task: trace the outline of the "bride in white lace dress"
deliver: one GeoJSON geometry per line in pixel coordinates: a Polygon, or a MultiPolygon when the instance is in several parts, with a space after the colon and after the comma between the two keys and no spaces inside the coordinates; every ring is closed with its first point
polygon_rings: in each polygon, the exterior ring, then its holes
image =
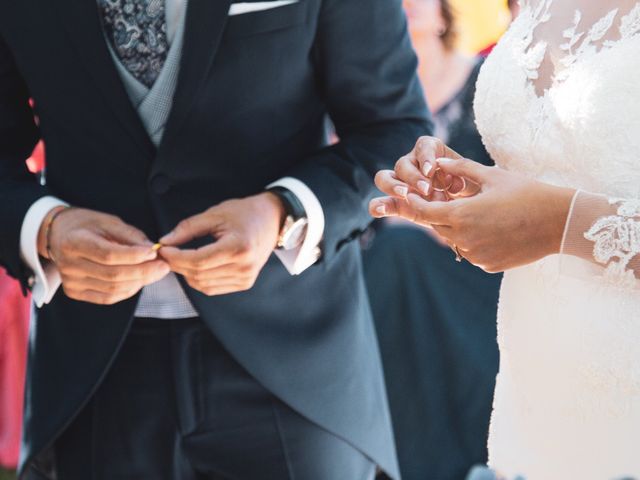
{"type": "Polygon", "coordinates": [[[499,308],[499,339],[501,358],[489,443],[491,466],[509,478],[519,474],[530,480],[607,480],[640,475],[640,256],[640,2],[627,0],[524,0],[520,15],[484,65],[477,87],[476,112],[478,127],[498,168],[483,167],[462,159],[434,139],[420,139],[415,150],[398,162],[395,171],[379,172],[376,183],[388,196],[371,202],[373,216],[401,216],[437,229],[459,255],[489,271],[506,270],[499,308]]]}

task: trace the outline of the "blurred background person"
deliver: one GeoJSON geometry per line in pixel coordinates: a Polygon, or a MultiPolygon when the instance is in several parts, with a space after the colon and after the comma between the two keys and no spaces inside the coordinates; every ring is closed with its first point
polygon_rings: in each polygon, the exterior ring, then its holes
{"type": "MultiPolygon", "coordinates": [[[[376,224],[372,239],[364,251],[365,271],[381,347],[402,475],[404,480],[462,480],[474,464],[484,464],[487,460],[487,440],[495,380],[498,369],[498,349],[496,339],[496,312],[501,276],[488,274],[468,263],[453,263],[451,249],[439,239],[435,232],[402,223],[387,222],[376,224]]],[[[484,59],[481,55],[469,55],[458,48],[456,14],[449,0],[406,0],[405,5],[415,48],[420,61],[419,72],[434,119],[435,134],[462,155],[488,165],[493,163],[485,149],[475,126],[473,107],[476,80],[484,59]]]]}
{"type": "Polygon", "coordinates": [[[518,15],[520,11],[520,5],[518,0],[508,0],[508,5],[512,19],[515,19],[518,15]]]}

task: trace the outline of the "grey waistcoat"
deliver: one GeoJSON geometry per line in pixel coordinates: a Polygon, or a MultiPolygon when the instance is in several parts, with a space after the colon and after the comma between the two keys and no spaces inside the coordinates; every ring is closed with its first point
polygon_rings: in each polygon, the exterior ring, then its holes
{"type": "MultiPolygon", "coordinates": [[[[176,32],[161,73],[151,89],[138,81],[122,64],[108,42],[111,55],[128,94],[150,138],[156,147],[160,145],[168,118],[171,111],[175,91],[177,86],[185,30],[186,10],[181,15],[176,32]]],[[[198,315],[178,281],[177,277],[172,273],[162,280],[144,288],[136,312],[136,317],[173,319],[198,317],[198,315]]]]}

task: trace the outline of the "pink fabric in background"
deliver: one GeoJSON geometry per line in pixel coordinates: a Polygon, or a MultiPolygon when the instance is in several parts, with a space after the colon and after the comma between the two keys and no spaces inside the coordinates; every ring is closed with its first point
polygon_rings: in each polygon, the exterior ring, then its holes
{"type": "MultiPolygon", "coordinates": [[[[23,399],[26,365],[28,335],[30,312],[30,299],[23,297],[18,283],[7,275],[4,270],[0,268],[0,467],[15,468],[18,462],[23,413],[23,399]]],[[[36,147],[31,157],[27,161],[27,166],[30,172],[35,173],[42,171],[45,165],[45,148],[42,141],[36,147]]]]}
{"type": "Polygon", "coordinates": [[[8,468],[15,468],[18,461],[21,430],[22,425],[23,395],[25,377],[29,319],[30,301],[23,297],[18,283],[6,275],[4,271],[0,268],[0,466],[8,468]]]}

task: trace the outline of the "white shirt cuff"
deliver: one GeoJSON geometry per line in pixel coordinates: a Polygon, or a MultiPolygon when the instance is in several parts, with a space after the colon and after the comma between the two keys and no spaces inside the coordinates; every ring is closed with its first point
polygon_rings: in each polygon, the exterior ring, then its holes
{"type": "Polygon", "coordinates": [[[64,202],[52,196],[47,196],[40,199],[33,204],[27,212],[23,221],[20,238],[20,252],[22,260],[31,268],[35,275],[32,282],[32,297],[38,308],[50,302],[61,284],[61,278],[54,264],[48,262],[43,265],[38,252],[37,243],[39,230],[48,213],[53,209],[60,206],[69,206],[64,202]]]}
{"type": "Polygon", "coordinates": [[[276,250],[276,254],[291,275],[299,275],[318,261],[321,255],[320,244],[324,235],[325,221],[324,213],[321,204],[313,192],[306,184],[299,180],[291,177],[285,177],[267,186],[267,188],[281,187],[289,190],[299,199],[305,210],[308,221],[308,225],[305,238],[301,246],[296,249],[287,251],[281,250],[276,250]]]}

